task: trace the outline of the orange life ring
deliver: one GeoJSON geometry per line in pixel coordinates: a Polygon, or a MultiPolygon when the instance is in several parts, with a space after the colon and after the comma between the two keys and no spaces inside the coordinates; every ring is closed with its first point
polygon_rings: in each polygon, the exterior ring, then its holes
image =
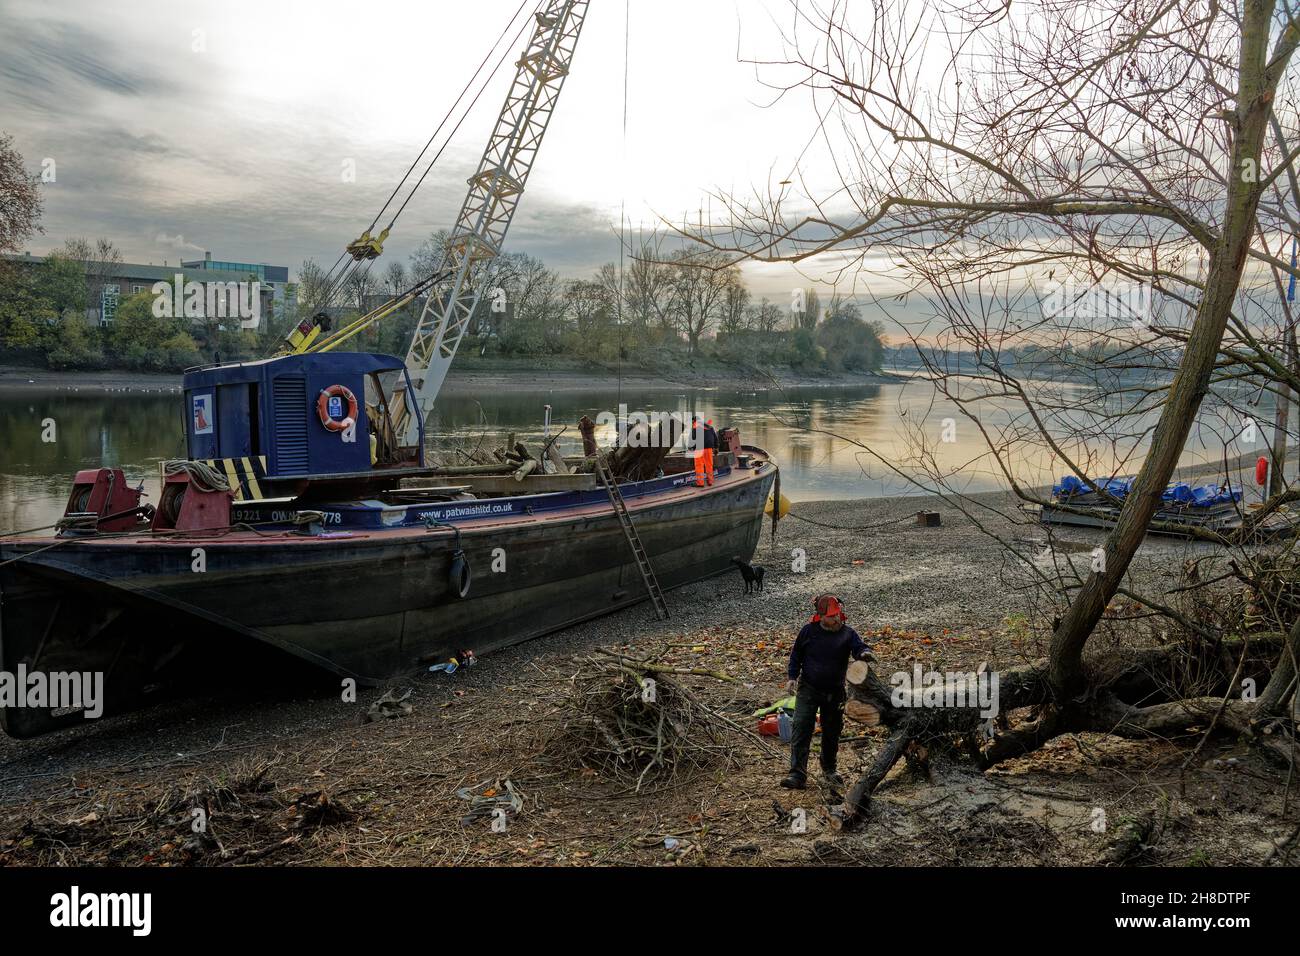
{"type": "Polygon", "coordinates": [[[322,425],[331,432],[342,432],[351,427],[355,424],[358,411],[358,403],[352,391],[343,385],[333,385],[321,391],[317,403],[317,411],[322,425]],[[328,407],[330,397],[345,398],[348,404],[347,416],[342,420],[336,420],[329,414],[328,407]]]}

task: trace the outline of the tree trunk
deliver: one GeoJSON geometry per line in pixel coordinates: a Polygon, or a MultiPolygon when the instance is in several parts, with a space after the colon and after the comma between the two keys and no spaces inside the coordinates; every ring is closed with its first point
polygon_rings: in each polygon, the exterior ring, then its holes
{"type": "Polygon", "coordinates": [[[1296,664],[1300,651],[1300,616],[1293,625],[1268,682],[1258,702],[1258,713],[1262,716],[1277,716],[1282,714],[1287,701],[1295,693],[1297,672],[1296,664]]]}
{"type": "Polygon", "coordinates": [[[1153,434],[1151,447],[1117,521],[1105,544],[1104,571],[1092,574],[1077,594],[1054,632],[1050,647],[1050,681],[1058,701],[1063,704],[1084,690],[1083,648],[1121,582],[1144,537],[1186,443],[1192,425],[1206,394],[1249,249],[1261,187],[1260,157],[1278,77],[1286,67],[1295,46],[1295,27],[1285,30],[1272,64],[1268,64],[1268,42],[1273,5],[1265,0],[1248,0],[1244,7],[1236,111],[1232,114],[1234,140],[1223,224],[1212,250],[1206,287],[1181,362],[1153,434]]]}

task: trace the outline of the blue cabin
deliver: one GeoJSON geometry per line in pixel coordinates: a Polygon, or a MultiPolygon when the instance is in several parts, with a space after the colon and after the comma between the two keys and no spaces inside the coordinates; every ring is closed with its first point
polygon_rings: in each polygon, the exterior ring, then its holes
{"type": "Polygon", "coordinates": [[[184,375],[187,450],[189,459],[265,459],[265,474],[271,478],[330,477],[424,466],[422,417],[413,406],[413,390],[403,362],[394,356],[364,353],[322,353],[280,357],[260,361],[195,368],[184,375]],[[417,424],[417,440],[414,446],[402,446],[402,424],[413,416],[417,424]]]}

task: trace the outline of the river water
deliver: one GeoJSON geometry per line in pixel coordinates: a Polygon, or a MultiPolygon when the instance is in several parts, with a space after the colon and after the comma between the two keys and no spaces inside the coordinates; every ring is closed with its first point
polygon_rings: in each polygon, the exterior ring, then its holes
{"type": "MultiPolygon", "coordinates": [[[[874,386],[802,390],[736,391],[725,390],[545,392],[507,391],[473,398],[454,396],[439,400],[430,431],[461,447],[496,448],[510,431],[529,443],[543,435],[544,406],[550,403],[553,427],[569,426],[560,442],[565,453],[577,453],[581,445],[575,422],[584,414],[614,420],[621,401],[631,411],[697,413],[721,426],[738,426],[744,443],[764,447],[781,464],[783,492],[794,501],[924,493],[936,472],[945,474],[947,484],[970,493],[1007,487],[977,427],[926,382],[916,379],[874,386]]],[[[151,501],[156,501],[159,461],[184,455],[181,394],[171,391],[109,390],[85,384],[76,391],[0,392],[0,533],[50,524],[62,514],[76,470],[103,465],[123,467],[133,483],[143,479],[151,501]]],[[[1074,414],[1059,416],[1049,424],[1060,434],[1071,436],[1072,454],[1079,449],[1078,435],[1097,434],[1091,443],[1098,475],[1136,472],[1144,442],[1130,440],[1113,449],[1099,434],[1103,412],[1085,406],[1082,386],[1052,385],[1067,399],[1076,392],[1081,401],[1074,414]]],[[[1252,444],[1241,438],[1240,415],[1215,406],[1206,409],[1183,458],[1186,465],[1264,451],[1268,432],[1262,428],[1252,444]]],[[[1058,459],[1036,443],[1013,443],[1009,454],[1017,479],[1036,486],[1049,483],[1063,473],[1058,459]]],[[[1009,399],[982,405],[979,425],[992,434],[1008,435],[1024,426],[1024,409],[1009,399]]],[[[602,441],[612,443],[616,429],[611,425],[600,430],[602,441]]],[[[1256,410],[1260,421],[1271,422],[1271,407],[1256,410]]]]}

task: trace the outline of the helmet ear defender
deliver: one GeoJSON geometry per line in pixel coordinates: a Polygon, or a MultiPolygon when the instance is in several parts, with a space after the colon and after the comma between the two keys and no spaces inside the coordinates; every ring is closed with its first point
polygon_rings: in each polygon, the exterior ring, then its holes
{"type": "Polygon", "coordinates": [[[840,609],[840,616],[847,621],[847,614],[844,601],[836,595],[827,593],[820,595],[813,600],[814,612],[812,620],[815,622],[821,621],[823,615],[821,609],[823,605],[828,599],[832,600],[838,604],[840,609]]]}

